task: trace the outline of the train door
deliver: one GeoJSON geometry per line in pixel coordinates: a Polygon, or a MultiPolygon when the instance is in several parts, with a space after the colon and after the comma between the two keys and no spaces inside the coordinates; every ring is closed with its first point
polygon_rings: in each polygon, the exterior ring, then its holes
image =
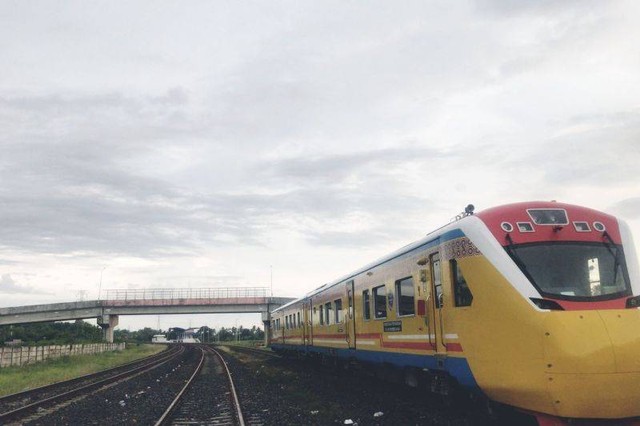
{"type": "Polygon", "coordinates": [[[345,336],[349,349],[355,349],[356,347],[355,313],[354,290],[354,281],[352,280],[347,282],[345,286],[347,301],[347,307],[346,312],[344,317],[345,325],[345,336]]]}
{"type": "Polygon", "coordinates": [[[439,253],[430,255],[431,285],[430,291],[431,295],[431,317],[430,336],[434,336],[432,343],[437,353],[446,353],[446,348],[442,309],[444,305],[444,299],[442,278],[441,269],[441,262],[439,253]]]}
{"type": "Polygon", "coordinates": [[[309,298],[307,303],[308,309],[308,313],[307,322],[308,326],[307,341],[307,345],[309,346],[313,346],[313,338],[314,332],[313,328],[314,320],[314,312],[313,303],[311,298],[309,298]]]}
{"type": "Polygon", "coordinates": [[[311,345],[311,304],[310,300],[305,300],[303,303],[302,323],[303,339],[303,343],[305,347],[311,345]]]}

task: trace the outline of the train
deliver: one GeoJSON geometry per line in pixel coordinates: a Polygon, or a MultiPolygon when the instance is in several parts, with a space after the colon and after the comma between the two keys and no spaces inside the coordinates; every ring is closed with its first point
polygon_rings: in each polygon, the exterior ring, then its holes
{"type": "Polygon", "coordinates": [[[317,357],[325,361],[373,367],[412,386],[425,382],[431,391],[445,394],[455,389],[486,398],[489,403],[531,414],[540,424],[561,424],[583,419],[599,419],[619,424],[640,419],[640,269],[629,226],[622,220],[594,209],[552,201],[512,203],[476,212],[472,204],[448,224],[420,239],[271,312],[269,343],[273,351],[286,355],[317,357]]]}

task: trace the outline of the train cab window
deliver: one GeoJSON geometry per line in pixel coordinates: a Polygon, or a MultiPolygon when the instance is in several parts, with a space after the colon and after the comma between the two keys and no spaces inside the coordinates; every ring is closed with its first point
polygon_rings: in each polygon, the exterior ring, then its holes
{"type": "Polygon", "coordinates": [[[470,290],[460,267],[455,259],[451,259],[450,262],[450,268],[452,276],[454,299],[455,307],[471,306],[473,300],[473,296],[470,290]]]}
{"type": "Polygon", "coordinates": [[[374,315],[376,319],[382,319],[387,317],[387,307],[386,309],[387,303],[386,290],[384,285],[375,288],[372,290],[374,302],[374,315]]]}
{"type": "Polygon", "coordinates": [[[338,299],[334,301],[335,309],[335,315],[334,319],[336,324],[341,323],[342,323],[343,319],[342,300],[338,299]]]}
{"type": "Polygon", "coordinates": [[[397,303],[397,312],[398,316],[407,316],[415,314],[415,290],[412,276],[402,279],[395,282],[396,297],[397,303]]]}
{"type": "Polygon", "coordinates": [[[330,320],[331,316],[332,306],[331,302],[329,302],[325,304],[325,313],[326,325],[328,325],[332,322],[330,320]]]}
{"type": "Polygon", "coordinates": [[[362,297],[363,303],[363,319],[368,321],[371,317],[370,295],[369,290],[364,290],[362,294],[364,296],[362,297]]]}
{"type": "Polygon", "coordinates": [[[632,294],[629,276],[625,260],[625,255],[622,246],[605,242],[598,243],[560,242],[549,242],[515,245],[506,248],[509,254],[525,275],[543,296],[565,300],[586,301],[607,300],[632,294]]]}

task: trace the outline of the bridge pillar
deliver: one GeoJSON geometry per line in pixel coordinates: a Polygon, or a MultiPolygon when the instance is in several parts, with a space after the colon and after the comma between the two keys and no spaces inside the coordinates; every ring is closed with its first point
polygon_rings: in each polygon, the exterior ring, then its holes
{"type": "Polygon", "coordinates": [[[114,328],[118,325],[119,321],[119,315],[106,314],[101,316],[97,319],[98,324],[102,327],[104,335],[104,340],[109,343],[113,343],[114,339],[114,328]]]}
{"type": "Polygon", "coordinates": [[[264,326],[264,343],[265,347],[268,347],[270,343],[271,328],[271,318],[270,313],[267,309],[267,312],[262,312],[262,319],[264,326]]]}

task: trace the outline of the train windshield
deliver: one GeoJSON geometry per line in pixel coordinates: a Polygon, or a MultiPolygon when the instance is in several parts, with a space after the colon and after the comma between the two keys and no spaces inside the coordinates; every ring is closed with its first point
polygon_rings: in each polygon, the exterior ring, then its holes
{"type": "Polygon", "coordinates": [[[606,300],[631,294],[629,277],[625,262],[623,248],[619,245],[600,243],[545,243],[514,245],[505,247],[512,258],[543,296],[560,299],[579,300],[606,300]]]}

